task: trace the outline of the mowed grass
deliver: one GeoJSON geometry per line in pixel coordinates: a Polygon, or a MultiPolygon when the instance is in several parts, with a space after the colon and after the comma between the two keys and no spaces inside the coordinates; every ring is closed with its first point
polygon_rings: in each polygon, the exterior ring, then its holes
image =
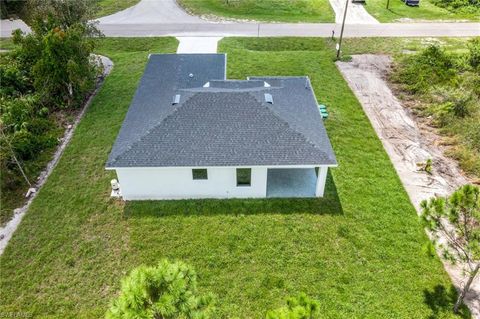
{"type": "Polygon", "coordinates": [[[408,6],[401,0],[390,0],[389,9],[386,8],[387,0],[367,0],[365,7],[368,12],[378,20],[381,22],[396,22],[400,21],[407,22],[413,20],[436,20],[440,21],[444,20],[471,21],[480,21],[480,10],[472,13],[466,12],[453,12],[441,7],[437,6],[428,0],[420,0],[420,6],[408,6]]]}
{"type": "MultiPolygon", "coordinates": [[[[385,54],[393,56],[395,58],[401,55],[419,52],[431,45],[437,45],[452,53],[464,53],[468,51],[467,44],[470,39],[469,37],[461,38],[432,37],[428,38],[377,38],[367,37],[365,38],[344,38],[342,43],[342,49],[343,55],[363,54],[367,53],[376,54],[385,54]]],[[[329,40],[327,42],[332,51],[335,47],[336,41],[329,40]]]]}
{"type": "MultiPolygon", "coordinates": [[[[15,46],[11,38],[0,38],[0,49],[3,50],[11,50],[15,48],[15,46]]],[[[2,53],[3,54],[6,52],[2,53]]]]}
{"type": "Polygon", "coordinates": [[[150,52],[176,52],[177,42],[174,38],[145,38],[141,39],[101,39],[98,52],[110,57],[114,63],[114,68],[76,130],[71,142],[17,230],[1,258],[1,284],[0,313],[17,312],[28,313],[35,317],[78,318],[97,318],[102,316],[110,298],[115,294],[121,277],[136,263],[130,249],[129,224],[122,218],[123,204],[109,199],[109,180],[113,177],[104,170],[105,161],[122,122],[150,52]]]}
{"type": "Polygon", "coordinates": [[[96,17],[101,17],[109,15],[128,8],[137,4],[140,0],[98,0],[98,10],[96,13],[96,17]]]}
{"type": "Polygon", "coordinates": [[[180,5],[193,14],[200,15],[208,15],[228,18],[253,20],[262,21],[289,22],[334,22],[335,18],[334,12],[330,5],[328,0],[262,0],[260,1],[254,0],[177,0],[180,5]]]}
{"type": "Polygon", "coordinates": [[[185,260],[198,270],[200,290],[213,292],[217,297],[217,318],[262,318],[266,310],[281,305],[286,296],[304,292],[321,301],[321,318],[452,318],[452,299],[455,293],[439,259],[427,253],[424,248],[428,241],[414,210],[390,162],[361,107],[335,67],[331,47],[324,39],[246,39],[231,38],[222,41],[218,50],[228,53],[228,77],[242,79],[250,75],[309,75],[319,101],[327,105],[330,116],[326,124],[339,164],[328,177],[326,198],[319,199],[150,201],[124,203],[109,198],[109,181],[114,175],[104,170],[104,164],[128,107],[149,52],[174,52],[176,44],[174,39],[102,39],[99,52],[110,56],[115,62],[114,69],[80,125],[58,166],[39,195],[1,258],[1,312],[20,311],[51,318],[102,318],[109,301],[118,291],[121,277],[140,264],[154,264],[163,257],[185,260]]]}

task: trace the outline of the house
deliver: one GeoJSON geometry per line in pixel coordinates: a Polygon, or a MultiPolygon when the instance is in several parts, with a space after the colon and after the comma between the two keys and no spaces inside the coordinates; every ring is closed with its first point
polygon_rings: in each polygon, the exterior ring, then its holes
{"type": "Polygon", "coordinates": [[[107,161],[106,168],[116,171],[122,197],[126,200],[160,199],[213,198],[313,197],[323,197],[328,168],[338,166],[319,111],[317,102],[308,77],[251,77],[246,80],[226,80],[226,56],[222,54],[155,54],[150,56],[144,73],[120,131],[107,161]]]}

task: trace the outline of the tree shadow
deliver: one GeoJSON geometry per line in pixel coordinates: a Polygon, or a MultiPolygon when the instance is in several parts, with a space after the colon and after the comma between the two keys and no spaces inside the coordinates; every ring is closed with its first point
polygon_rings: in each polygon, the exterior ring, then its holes
{"type": "Polygon", "coordinates": [[[324,198],[273,198],[251,199],[202,199],[180,200],[153,200],[127,201],[124,210],[124,218],[163,217],[179,215],[188,216],[192,215],[199,216],[232,215],[282,214],[308,214],[331,215],[343,215],[343,210],[333,178],[329,172],[327,179],[325,194],[324,198]]]}
{"type": "MultiPolygon", "coordinates": [[[[427,318],[432,319],[443,318],[445,315],[445,313],[452,313],[455,302],[458,295],[456,289],[452,284],[448,289],[443,285],[436,285],[432,291],[425,289],[424,292],[424,302],[429,306],[433,313],[427,318]]],[[[463,304],[459,310],[458,317],[467,319],[472,317],[471,316],[468,308],[463,304]]]]}

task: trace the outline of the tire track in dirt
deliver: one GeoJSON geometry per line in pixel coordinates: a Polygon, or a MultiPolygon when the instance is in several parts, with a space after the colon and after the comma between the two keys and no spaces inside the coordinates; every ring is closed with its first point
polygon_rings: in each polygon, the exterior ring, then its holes
{"type": "MultiPolygon", "coordinates": [[[[460,186],[469,182],[467,178],[463,175],[456,162],[444,155],[441,148],[438,144],[440,137],[431,131],[424,129],[416,123],[415,119],[394,95],[387,83],[386,78],[392,62],[390,56],[365,54],[366,55],[354,55],[351,62],[337,62],[336,64],[343,76],[361,104],[392,162],[403,185],[417,211],[420,212],[420,201],[435,196],[447,196],[460,186]],[[429,158],[433,162],[431,175],[420,169],[418,163],[425,163],[429,158]]],[[[471,311],[474,318],[480,318],[480,278],[476,278],[469,293],[465,299],[465,303],[471,311]]],[[[460,268],[444,262],[445,268],[456,287],[460,287],[465,280],[460,268]]]]}

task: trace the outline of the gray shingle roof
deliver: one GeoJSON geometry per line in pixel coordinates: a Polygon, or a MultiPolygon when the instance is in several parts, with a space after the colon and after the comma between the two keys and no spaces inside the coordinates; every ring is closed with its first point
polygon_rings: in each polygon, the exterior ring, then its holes
{"type": "Polygon", "coordinates": [[[194,167],[217,166],[295,165],[336,165],[336,160],[320,115],[314,95],[307,77],[251,78],[247,81],[225,80],[225,55],[152,55],[128,112],[126,118],[107,162],[107,167],[170,167],[179,166],[194,167]],[[274,102],[270,104],[265,101],[265,93],[271,94],[274,102]],[[180,94],[180,103],[172,105],[173,97],[180,94]],[[188,77],[191,72],[194,76],[188,77]]]}

